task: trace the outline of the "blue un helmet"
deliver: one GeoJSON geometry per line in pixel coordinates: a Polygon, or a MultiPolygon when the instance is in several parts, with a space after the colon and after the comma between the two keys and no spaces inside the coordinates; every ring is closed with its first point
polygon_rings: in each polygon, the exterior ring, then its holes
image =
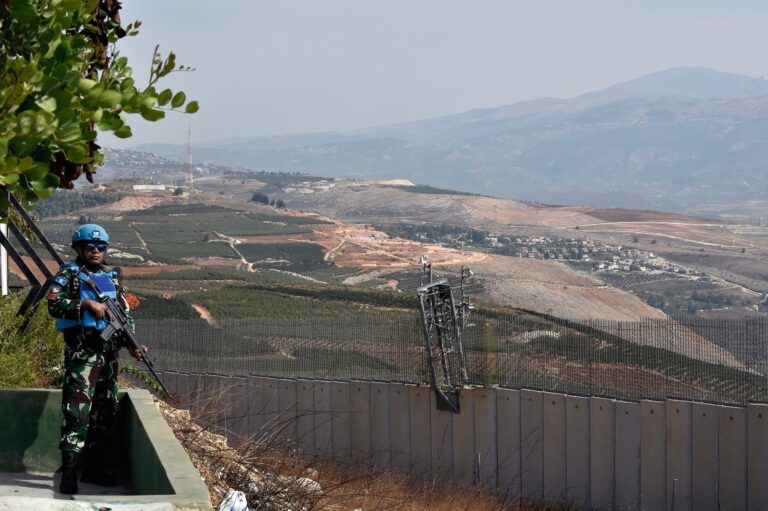
{"type": "Polygon", "coordinates": [[[84,224],[74,231],[72,238],[72,249],[80,242],[95,241],[100,241],[109,244],[109,236],[106,230],[98,224],[84,224]]]}

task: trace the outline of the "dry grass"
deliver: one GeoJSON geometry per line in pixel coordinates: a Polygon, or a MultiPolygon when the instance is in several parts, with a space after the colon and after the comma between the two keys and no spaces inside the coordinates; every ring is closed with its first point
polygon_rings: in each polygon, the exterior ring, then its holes
{"type": "Polygon", "coordinates": [[[533,511],[554,509],[545,505],[521,502],[516,499],[506,499],[482,488],[457,486],[438,482],[425,482],[419,483],[400,474],[388,472],[351,473],[329,464],[324,466],[319,470],[321,483],[326,492],[319,501],[320,509],[351,511],[357,510],[374,511],[454,511],[462,510],[471,511],[533,511]]]}

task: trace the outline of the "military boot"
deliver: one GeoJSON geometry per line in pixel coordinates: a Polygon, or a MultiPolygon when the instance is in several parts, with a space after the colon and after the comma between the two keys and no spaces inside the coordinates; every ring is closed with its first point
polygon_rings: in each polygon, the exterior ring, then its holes
{"type": "Polygon", "coordinates": [[[72,451],[62,451],[61,481],[60,482],[59,491],[64,494],[76,494],[78,491],[77,468],[79,453],[72,451]]]}
{"type": "Polygon", "coordinates": [[[81,479],[82,482],[95,484],[102,486],[115,486],[117,483],[117,478],[114,470],[105,463],[92,461],[85,465],[81,479]]]}
{"type": "Polygon", "coordinates": [[[91,443],[84,452],[83,469],[81,479],[82,482],[96,484],[102,486],[116,486],[117,480],[114,464],[114,454],[106,442],[91,443]]]}

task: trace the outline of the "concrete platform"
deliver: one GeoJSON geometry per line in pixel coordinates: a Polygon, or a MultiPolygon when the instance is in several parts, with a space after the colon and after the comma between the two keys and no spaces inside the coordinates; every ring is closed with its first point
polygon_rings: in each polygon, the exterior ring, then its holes
{"type": "Polygon", "coordinates": [[[94,498],[91,502],[76,501],[72,500],[72,496],[59,493],[58,488],[60,474],[42,473],[0,473],[0,511],[20,510],[41,511],[107,511],[173,511],[173,506],[169,503],[116,503],[112,500],[112,496],[131,495],[131,489],[127,481],[121,481],[117,486],[107,487],[86,483],[79,482],[79,495],[94,498]],[[106,497],[104,500],[99,499],[100,495],[106,497]]]}
{"type": "Polygon", "coordinates": [[[61,420],[61,391],[34,389],[0,389],[0,416],[8,418],[0,432],[0,511],[15,509],[23,510],[160,511],[172,510],[197,511],[212,510],[206,487],[185,452],[162,417],[148,392],[140,390],[130,390],[122,395],[119,439],[125,464],[123,478],[116,487],[105,487],[79,482],[80,490],[75,496],[58,494],[60,454],[57,446],[61,420]]]}
{"type": "MultiPolygon", "coordinates": [[[[27,497],[72,500],[71,495],[58,493],[58,487],[61,473],[0,473],[0,497],[27,497]]],[[[121,480],[118,485],[110,487],[80,482],[78,496],[123,495],[132,495],[132,490],[129,481],[121,480]]]]}

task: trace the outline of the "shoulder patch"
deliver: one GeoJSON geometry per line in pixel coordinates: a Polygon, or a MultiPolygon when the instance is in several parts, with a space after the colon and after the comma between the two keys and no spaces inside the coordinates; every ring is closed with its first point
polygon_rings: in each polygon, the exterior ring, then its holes
{"type": "Polygon", "coordinates": [[[60,275],[56,275],[53,280],[57,284],[61,286],[66,286],[70,283],[69,282],[66,278],[60,275]]]}

